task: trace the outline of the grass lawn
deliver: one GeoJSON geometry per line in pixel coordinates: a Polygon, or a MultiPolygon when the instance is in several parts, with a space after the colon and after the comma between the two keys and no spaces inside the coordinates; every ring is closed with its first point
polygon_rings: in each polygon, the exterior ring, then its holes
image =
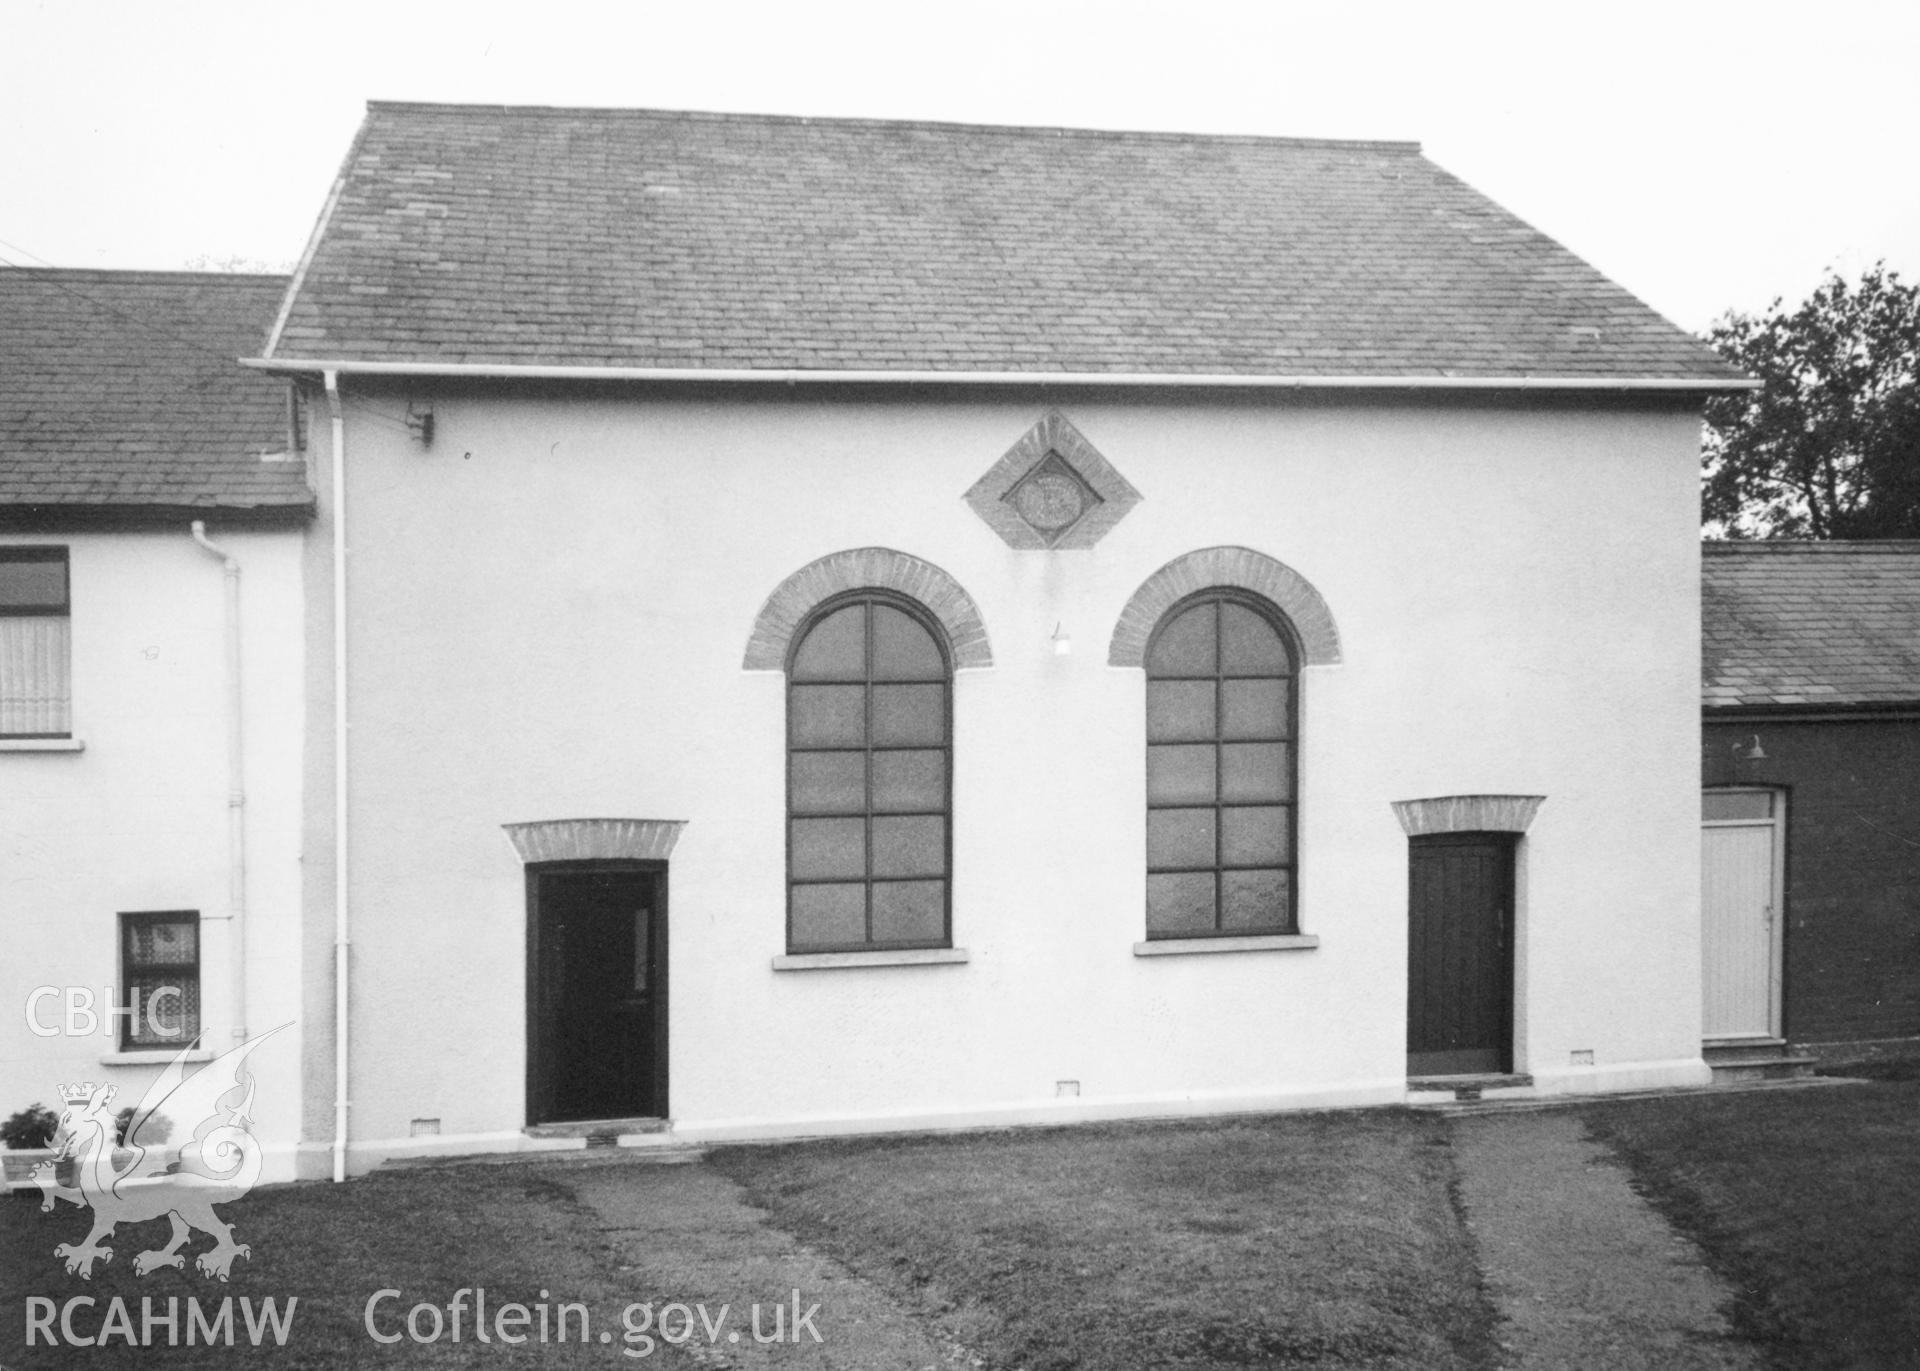
{"type": "MultiPolygon", "coordinates": [[[[574,1203],[562,1168],[480,1166],[376,1174],[342,1187],[311,1184],[257,1190],[223,1212],[253,1257],[235,1260],[230,1284],[171,1269],[136,1278],[130,1267],[135,1253],[165,1241],[168,1227],[160,1220],[124,1228],[108,1241],[115,1258],[88,1281],[67,1274],[52,1249],[85,1238],[91,1214],[65,1204],[43,1215],[35,1198],[0,1198],[0,1364],[18,1371],[39,1367],[185,1366],[314,1368],[413,1365],[453,1368],[507,1365],[549,1367],[690,1366],[662,1345],[643,1363],[621,1357],[621,1314],[628,1302],[647,1297],[630,1289],[601,1242],[595,1219],[574,1203]],[[577,1317],[568,1324],[571,1341],[539,1343],[537,1321],[526,1345],[478,1344],[467,1313],[460,1342],[376,1344],[362,1323],[368,1298],[384,1288],[404,1293],[380,1306],[375,1322],[383,1333],[403,1332],[408,1311],[420,1301],[445,1308],[455,1289],[485,1286],[490,1318],[509,1301],[534,1309],[546,1289],[550,1310],[570,1300],[589,1306],[593,1343],[579,1343],[577,1317]],[[84,1338],[101,1333],[112,1296],[126,1300],[134,1338],[140,1337],[142,1295],[163,1315],[167,1296],[180,1297],[179,1340],[187,1339],[185,1300],[195,1296],[210,1320],[223,1297],[234,1296],[235,1346],[134,1347],[115,1333],[101,1347],[25,1346],[25,1306],[31,1295],[63,1305],[73,1296],[92,1296],[99,1304],[77,1307],[73,1327],[84,1338]],[[250,1347],[241,1299],[276,1298],[282,1311],[289,1295],[299,1299],[284,1346],[250,1347]],[[610,1346],[597,1342],[602,1330],[613,1333],[610,1346]]],[[[196,1233],[186,1249],[190,1256],[210,1243],[196,1233]]]]}
{"type": "Polygon", "coordinates": [[[1643,1192],[1704,1248],[1712,1264],[1736,1286],[1735,1327],[1761,1345],[1778,1369],[1920,1367],[1920,1081],[1896,1066],[1873,1085],[1844,1088],[1722,1094],[1593,1105],[1584,1110],[1588,1125],[1626,1160],[1643,1192]]]}
{"type": "MultiPolygon", "coordinates": [[[[987,1367],[1039,1371],[1316,1365],[1441,1370],[1493,1366],[1492,1313],[1452,1199],[1452,1160],[1444,1120],[1394,1110],[1259,1119],[854,1141],[716,1151],[711,1165],[740,1181],[780,1228],[853,1268],[925,1325],[970,1349],[987,1367]]],[[[0,1200],[0,1364],[18,1371],[40,1366],[493,1366],[502,1362],[560,1367],[623,1366],[620,1314],[629,1302],[658,1297],[675,1254],[632,1232],[626,1257],[572,1190],[586,1170],[539,1163],[380,1173],[343,1187],[308,1185],[259,1190],[227,1212],[254,1257],[236,1262],[230,1285],[172,1270],[135,1278],[131,1257],[166,1236],[159,1222],[130,1227],[110,1239],[116,1257],[89,1282],[66,1275],[52,1247],[84,1237],[89,1215],[68,1205],[43,1215],[36,1200],[0,1200]],[[403,1292],[380,1307],[380,1331],[400,1332],[414,1303],[445,1306],[459,1287],[485,1286],[489,1304],[581,1301],[591,1310],[592,1343],[477,1344],[469,1315],[462,1342],[375,1344],[362,1323],[368,1296],[385,1288],[403,1292]],[[209,1312],[232,1295],[238,1347],[134,1347],[117,1335],[100,1347],[24,1346],[26,1300],[78,1296],[100,1301],[75,1313],[76,1333],[99,1334],[109,1299],[123,1297],[138,1337],[141,1297],[180,1297],[195,1296],[209,1312]],[[285,1347],[249,1348],[239,1299],[300,1299],[285,1347]]],[[[694,1344],[686,1350],[655,1343],[644,1366],[720,1365],[694,1344]]],[[[694,1169],[641,1167],[635,1194],[663,1196],[694,1169]]],[[[868,1366],[843,1345],[832,1364],[868,1366]]],[[[674,1299],[728,1294],[673,1288],[674,1299]]]]}
{"type": "MultiPolygon", "coordinates": [[[[1457,1209],[1449,1121],[1436,1115],[1379,1110],[1214,1121],[856,1140],[715,1150],[708,1167],[737,1181],[778,1229],[863,1276],[943,1343],[967,1348],[991,1371],[1328,1366],[1483,1371],[1496,1365],[1495,1315],[1457,1209]]],[[[614,1231],[575,1192],[611,1160],[383,1172],[342,1187],[307,1185],[257,1191],[227,1213],[254,1252],[226,1286],[186,1271],[133,1276],[132,1255],[165,1237],[158,1222],[115,1235],[116,1259],[88,1282],[66,1275],[51,1249],[84,1237],[89,1215],[68,1205],[43,1215],[34,1200],[0,1200],[0,1362],[9,1368],[88,1366],[623,1366],[621,1313],[631,1301],[741,1297],[733,1237],[717,1241],[704,1288],[684,1288],[660,1215],[702,1169],[639,1167],[623,1196],[636,1221],[614,1231]],[[124,1298],[137,1336],[141,1298],[196,1297],[209,1314],[232,1295],[237,1347],[25,1346],[27,1302],[95,1299],[74,1314],[78,1334],[99,1334],[111,1298],[124,1298]],[[415,1303],[445,1308],[456,1289],[483,1286],[495,1314],[507,1303],[587,1306],[593,1341],[541,1341],[476,1343],[469,1312],[462,1342],[376,1344],[362,1323],[369,1295],[397,1289],[378,1314],[381,1332],[401,1332],[415,1303]],[[238,1301],[300,1300],[285,1346],[253,1350],[238,1301]]],[[[1894,1073],[1873,1085],[1817,1090],[1717,1094],[1582,1105],[1585,1121],[1629,1163],[1639,1184],[1741,1290],[1735,1321],[1782,1368],[1920,1367],[1920,1082],[1894,1073]]],[[[654,1344],[644,1366],[720,1366],[701,1348],[654,1344]]],[[[788,1242],[728,1198],[721,1201],[764,1247],[788,1242]]],[[[835,1366],[910,1371],[862,1358],[857,1343],[831,1349],[835,1366]]]]}
{"type": "Polygon", "coordinates": [[[1440,1370],[1494,1365],[1493,1313],[1451,1196],[1453,1170],[1445,1120],[1401,1111],[1371,1111],[1210,1122],[852,1141],[716,1152],[710,1163],[737,1179],[777,1224],[926,1313],[991,1365],[1039,1370],[1323,1365],[1440,1370]]]}

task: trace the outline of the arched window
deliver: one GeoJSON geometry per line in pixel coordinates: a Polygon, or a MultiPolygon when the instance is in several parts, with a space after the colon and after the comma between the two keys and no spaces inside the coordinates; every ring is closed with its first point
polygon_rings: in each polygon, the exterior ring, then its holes
{"type": "Polygon", "coordinates": [[[788,661],[788,951],[795,953],[950,946],[951,657],[934,617],[914,601],[875,589],[836,597],[819,607],[796,635],[788,661]]]}
{"type": "Polygon", "coordinates": [[[1157,624],[1147,648],[1147,937],[1153,939],[1297,933],[1295,866],[1297,815],[1297,648],[1289,622],[1267,601],[1237,590],[1212,589],[1177,602],[1157,624]]]}

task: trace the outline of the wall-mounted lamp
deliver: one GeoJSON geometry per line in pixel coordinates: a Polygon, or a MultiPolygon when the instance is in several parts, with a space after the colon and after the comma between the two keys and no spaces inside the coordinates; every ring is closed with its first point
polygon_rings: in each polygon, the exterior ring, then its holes
{"type": "Polygon", "coordinates": [[[1767,759],[1767,755],[1764,751],[1757,735],[1752,735],[1746,740],[1737,740],[1729,746],[1736,760],[1745,761],[1758,761],[1767,759]]]}
{"type": "Polygon", "coordinates": [[[1054,630],[1049,639],[1053,647],[1054,655],[1059,656],[1071,655],[1072,649],[1072,641],[1071,636],[1064,632],[1061,624],[1057,622],[1054,630]]]}
{"type": "Polygon", "coordinates": [[[406,418],[407,426],[424,447],[430,446],[434,438],[435,420],[431,408],[416,410],[410,401],[406,418]]]}

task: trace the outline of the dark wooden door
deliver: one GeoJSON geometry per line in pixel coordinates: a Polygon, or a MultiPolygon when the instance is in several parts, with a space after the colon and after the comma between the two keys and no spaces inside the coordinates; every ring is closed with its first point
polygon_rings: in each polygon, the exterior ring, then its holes
{"type": "Polygon", "coordinates": [[[1414,837],[1410,846],[1408,1069],[1413,1076],[1511,1071],[1513,954],[1512,947],[1515,837],[1507,834],[1475,833],[1414,837]]]}
{"type": "Polygon", "coordinates": [[[666,1116],[664,869],[549,869],[530,871],[529,1116],[532,1123],[666,1116]]]}

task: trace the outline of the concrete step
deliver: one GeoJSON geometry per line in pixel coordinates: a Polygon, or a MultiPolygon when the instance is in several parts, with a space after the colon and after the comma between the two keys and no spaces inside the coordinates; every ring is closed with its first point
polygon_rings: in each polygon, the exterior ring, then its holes
{"type": "Polygon", "coordinates": [[[608,1119],[550,1123],[530,1126],[525,1131],[529,1136],[540,1138],[566,1138],[609,1139],[625,1136],[666,1132],[672,1128],[671,1119],[655,1117],[633,1117],[608,1119]]]}
{"type": "Polygon", "coordinates": [[[1485,1098],[1509,1098],[1530,1097],[1533,1093],[1534,1079],[1526,1073],[1478,1073],[1461,1075],[1409,1077],[1407,1085],[1409,1103],[1418,1104],[1442,1102],[1476,1101],[1485,1098]]]}
{"type": "Polygon", "coordinates": [[[602,1166],[613,1164],[656,1165],[681,1165],[699,1162],[707,1156],[707,1147],[686,1143],[649,1146],[597,1146],[559,1151],[541,1150],[395,1158],[387,1159],[380,1164],[379,1170],[426,1170],[470,1166],[538,1165],[543,1167],[602,1166]]]}
{"type": "Polygon", "coordinates": [[[1784,1080],[1812,1077],[1817,1063],[1815,1057],[1794,1053],[1784,1044],[1709,1044],[1703,1050],[1703,1058],[1710,1067],[1714,1085],[1730,1085],[1766,1080],[1784,1080]]]}

